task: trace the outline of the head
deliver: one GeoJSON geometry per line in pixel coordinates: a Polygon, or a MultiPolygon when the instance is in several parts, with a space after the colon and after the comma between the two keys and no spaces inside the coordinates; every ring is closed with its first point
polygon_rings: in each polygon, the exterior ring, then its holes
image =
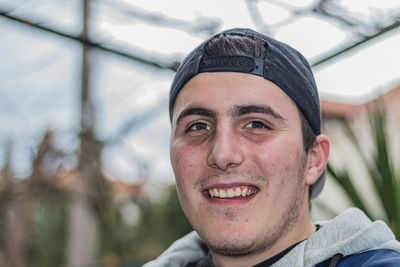
{"type": "Polygon", "coordinates": [[[320,111],[317,91],[309,65],[300,53],[286,45],[253,31],[239,29],[217,35],[203,43],[187,57],[176,75],[170,94],[170,111],[172,124],[171,147],[171,161],[177,184],[177,189],[183,210],[194,228],[214,253],[230,257],[262,254],[286,245],[306,232],[309,227],[309,196],[315,197],[322,189],[329,144],[325,136],[320,134],[320,111]]]}

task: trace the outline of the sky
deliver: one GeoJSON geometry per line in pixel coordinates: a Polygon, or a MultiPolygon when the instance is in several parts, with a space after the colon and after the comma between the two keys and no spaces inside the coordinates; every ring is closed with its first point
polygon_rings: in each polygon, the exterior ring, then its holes
{"type": "MultiPolygon", "coordinates": [[[[177,1],[131,0],[100,0],[91,2],[90,36],[93,41],[150,59],[165,63],[182,60],[186,54],[211,34],[207,29],[213,28],[218,31],[235,27],[248,27],[260,30],[298,49],[311,62],[352,44],[371,32],[371,25],[388,25],[394,17],[400,17],[400,1],[337,1],[334,10],[340,14],[345,8],[360,26],[347,27],[333,19],[314,14],[308,11],[315,1],[286,1],[282,0],[258,1],[230,0],[177,1]]],[[[77,138],[79,131],[79,99],[81,46],[77,43],[15,23],[0,17],[0,122],[3,126],[0,136],[0,165],[4,163],[4,146],[11,142],[13,146],[13,163],[16,173],[21,177],[28,176],[32,157],[45,129],[50,128],[56,131],[56,145],[61,149],[72,152],[80,145],[77,138]]],[[[102,156],[105,172],[108,176],[130,182],[140,182],[144,176],[161,183],[172,183],[173,176],[169,161],[169,136],[170,128],[167,109],[168,92],[174,72],[166,70],[161,70],[93,49],[91,56],[92,68],[91,75],[92,97],[96,110],[96,130],[98,138],[107,142],[102,156]]],[[[363,103],[400,84],[399,64],[400,60],[400,29],[396,29],[352,50],[323,65],[313,68],[321,98],[346,103],[363,103]]],[[[0,10],[76,36],[81,30],[80,0],[0,0],[0,10]]]]}

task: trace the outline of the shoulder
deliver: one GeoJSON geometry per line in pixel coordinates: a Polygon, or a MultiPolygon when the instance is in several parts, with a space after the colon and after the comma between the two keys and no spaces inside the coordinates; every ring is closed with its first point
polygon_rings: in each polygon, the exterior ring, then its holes
{"type": "Polygon", "coordinates": [[[375,250],[372,250],[365,252],[348,256],[346,257],[339,263],[338,267],[355,266],[371,267],[384,266],[400,266],[400,254],[395,251],[387,249],[379,249],[375,250]]]}
{"type": "MultiPolygon", "coordinates": [[[[361,253],[351,255],[347,256],[340,260],[337,266],[340,267],[348,267],[352,266],[369,267],[389,267],[400,266],[400,253],[392,250],[386,249],[375,249],[377,250],[372,250],[361,253]]],[[[330,266],[329,264],[331,259],[329,259],[317,265],[317,267],[321,267],[330,266]]]]}
{"type": "Polygon", "coordinates": [[[204,243],[200,239],[196,232],[193,231],[182,238],[176,241],[163,253],[156,259],[152,261],[145,264],[144,267],[150,267],[173,266],[187,266],[189,263],[198,261],[206,255],[208,254],[208,250],[204,243]]]}

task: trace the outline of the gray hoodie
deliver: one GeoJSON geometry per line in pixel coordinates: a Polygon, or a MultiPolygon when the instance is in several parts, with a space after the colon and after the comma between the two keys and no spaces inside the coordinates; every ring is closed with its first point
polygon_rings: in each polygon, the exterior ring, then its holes
{"type": "MultiPolygon", "coordinates": [[[[400,243],[396,240],[394,235],[385,223],[381,221],[372,222],[363,212],[355,208],[350,208],[331,220],[317,223],[323,227],[309,238],[299,244],[287,254],[273,265],[275,267],[286,266],[314,266],[319,263],[323,262],[338,253],[342,254],[344,257],[372,250],[383,249],[388,249],[400,253],[400,243]]],[[[186,266],[188,263],[195,262],[205,256],[204,245],[197,234],[198,233],[192,232],[176,241],[163,253],[156,259],[144,265],[144,267],[179,266],[186,266]]]]}

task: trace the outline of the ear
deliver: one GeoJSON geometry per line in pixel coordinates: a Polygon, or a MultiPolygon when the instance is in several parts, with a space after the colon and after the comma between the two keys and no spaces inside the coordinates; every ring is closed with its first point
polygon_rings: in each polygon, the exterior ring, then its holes
{"type": "Polygon", "coordinates": [[[326,167],[329,155],[329,151],[330,145],[329,140],[326,136],[321,134],[316,137],[316,140],[313,145],[310,149],[308,153],[308,163],[306,173],[306,184],[311,185],[315,183],[319,179],[326,167]]]}

